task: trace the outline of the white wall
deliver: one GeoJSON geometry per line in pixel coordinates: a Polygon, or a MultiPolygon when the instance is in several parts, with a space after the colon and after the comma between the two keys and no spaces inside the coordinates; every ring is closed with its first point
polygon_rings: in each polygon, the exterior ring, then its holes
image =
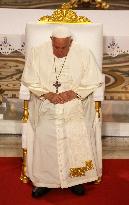
{"type": "MultiPolygon", "coordinates": [[[[25,28],[26,23],[31,22],[37,22],[38,19],[42,16],[46,15],[50,15],[52,14],[52,10],[40,9],[9,9],[1,8],[0,11],[0,34],[24,34],[25,28]]],[[[104,11],[100,10],[96,11],[97,10],[78,10],[78,15],[82,15],[87,17],[95,23],[102,23],[103,25],[104,31],[104,35],[107,36],[113,35],[118,36],[116,35],[123,36],[129,36],[129,10],[124,11],[120,10],[109,10],[104,11]]]]}

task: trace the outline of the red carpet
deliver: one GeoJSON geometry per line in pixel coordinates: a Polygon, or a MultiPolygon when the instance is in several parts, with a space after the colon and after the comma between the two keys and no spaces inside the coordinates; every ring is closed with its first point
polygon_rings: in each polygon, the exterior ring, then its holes
{"type": "Polygon", "coordinates": [[[129,205],[129,160],[103,160],[103,182],[99,185],[95,185],[91,183],[85,186],[87,190],[87,195],[80,197],[74,196],[69,190],[65,189],[64,190],[56,189],[52,190],[48,195],[39,199],[33,199],[31,196],[31,184],[24,184],[19,180],[21,164],[21,158],[0,158],[0,205],[129,205]]]}

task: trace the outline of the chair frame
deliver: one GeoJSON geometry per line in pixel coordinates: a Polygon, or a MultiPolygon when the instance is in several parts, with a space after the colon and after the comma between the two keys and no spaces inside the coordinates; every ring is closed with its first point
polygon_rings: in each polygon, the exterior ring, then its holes
{"type": "MultiPolygon", "coordinates": [[[[65,4],[63,4],[61,8],[61,9],[54,11],[52,15],[50,16],[44,16],[39,19],[39,22],[42,23],[47,23],[45,22],[53,23],[57,22],[58,23],[73,23],[71,24],[76,23],[74,24],[80,23],[88,24],[92,22],[88,19],[89,18],[77,16],[77,14],[71,9],[71,5],[65,4]],[[60,12],[61,17],[60,19],[59,13],[60,12]],[[63,14],[63,19],[62,17],[63,14]],[[69,16],[69,20],[68,18],[69,16]],[[73,20],[74,18],[74,22],[73,20]]],[[[29,180],[29,178],[27,176],[27,171],[26,173],[27,167],[27,149],[25,148],[23,148],[23,156],[22,167],[20,179],[23,183],[27,183],[29,180]]],[[[23,116],[22,120],[24,124],[25,123],[28,121],[29,115],[28,106],[29,108],[29,100],[24,100],[24,109],[23,116]]],[[[95,101],[95,109],[99,119],[101,116],[101,101],[95,101]]],[[[101,179],[102,178],[97,178],[99,179],[95,182],[96,184],[100,183],[101,179]]]]}

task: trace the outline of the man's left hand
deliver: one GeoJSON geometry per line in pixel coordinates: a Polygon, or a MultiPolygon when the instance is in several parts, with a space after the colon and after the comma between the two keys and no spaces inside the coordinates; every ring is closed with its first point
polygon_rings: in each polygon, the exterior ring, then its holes
{"type": "Polygon", "coordinates": [[[74,91],[70,90],[68,91],[66,91],[59,94],[63,99],[65,103],[66,102],[67,102],[72,100],[78,97],[77,96],[77,95],[74,91]]]}

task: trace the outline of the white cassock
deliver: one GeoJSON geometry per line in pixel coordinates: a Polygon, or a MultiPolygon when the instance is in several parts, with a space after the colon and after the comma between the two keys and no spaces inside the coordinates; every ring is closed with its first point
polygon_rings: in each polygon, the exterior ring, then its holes
{"type": "Polygon", "coordinates": [[[96,154],[93,149],[94,146],[91,139],[94,137],[94,127],[96,111],[95,110],[95,103],[93,100],[93,92],[102,84],[102,75],[91,52],[87,49],[82,49],[75,43],[73,43],[66,58],[58,58],[54,57],[52,49],[51,42],[47,42],[39,47],[33,48],[30,56],[26,59],[26,63],[22,78],[22,83],[29,88],[32,94],[29,104],[29,123],[33,130],[33,137],[27,137],[28,159],[28,176],[36,187],[44,187],[55,188],[60,187],[65,188],[76,185],[97,180],[101,173],[101,167],[98,166],[96,160],[96,154]],[[59,93],[70,90],[75,91],[80,97],[66,103],[54,105],[47,100],[39,100],[39,96],[48,92],[54,92],[55,94],[56,89],[53,85],[56,81],[56,76],[60,76],[58,80],[61,84],[59,88],[59,93]],[[55,66],[56,68],[56,74],[55,71],[55,66]]]}

